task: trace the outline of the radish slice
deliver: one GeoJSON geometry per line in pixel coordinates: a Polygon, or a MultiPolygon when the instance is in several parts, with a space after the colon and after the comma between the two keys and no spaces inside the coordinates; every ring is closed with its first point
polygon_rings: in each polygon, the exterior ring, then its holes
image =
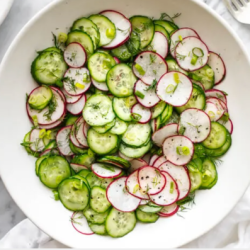
{"type": "Polygon", "coordinates": [[[226,112],[228,112],[228,109],[226,104],[221,100],[217,98],[213,97],[208,97],[210,98],[207,98],[206,102],[210,102],[215,104],[218,110],[222,112],[224,114],[226,112]]]}
{"type": "Polygon", "coordinates": [[[151,86],[154,82],[154,81],[158,82],[161,77],[168,71],[167,63],[165,61],[161,56],[156,53],[148,51],[147,51],[140,53],[136,58],[134,62],[133,69],[134,74],[146,84],[151,86]]]}
{"type": "Polygon", "coordinates": [[[71,127],[73,126],[67,126],[59,130],[56,136],[56,140],[58,148],[61,154],[65,156],[72,156],[74,154],[71,150],[69,144],[69,138],[71,131],[71,127]]]}
{"type": "Polygon", "coordinates": [[[45,146],[42,139],[39,137],[40,133],[41,130],[39,129],[33,129],[30,134],[30,136],[29,140],[31,144],[30,145],[30,149],[35,152],[41,152],[45,147],[45,146]]]}
{"type": "Polygon", "coordinates": [[[80,100],[80,98],[83,96],[79,95],[81,96],[72,96],[67,93],[63,88],[62,91],[66,99],[66,103],[69,104],[73,104],[80,100]]]}
{"type": "Polygon", "coordinates": [[[85,121],[84,120],[83,131],[84,135],[87,139],[87,133],[89,128],[90,128],[89,124],[85,121]]]}
{"type": "Polygon", "coordinates": [[[178,129],[178,133],[185,136],[189,138],[192,142],[197,143],[204,141],[209,135],[211,130],[211,122],[209,116],[203,111],[198,109],[192,108],[191,108],[182,112],[180,116],[179,124],[178,129]]]}
{"type": "Polygon", "coordinates": [[[233,132],[233,124],[231,120],[230,118],[227,122],[225,122],[222,120],[217,121],[224,126],[225,126],[225,127],[229,132],[231,135],[233,132]]]}
{"type": "Polygon", "coordinates": [[[205,92],[206,98],[214,97],[219,99],[225,103],[226,105],[227,103],[227,98],[225,94],[220,90],[216,89],[209,89],[211,90],[206,90],[205,92]]]}
{"type": "Polygon", "coordinates": [[[47,125],[39,125],[39,128],[42,129],[46,129],[47,130],[52,129],[57,127],[63,122],[65,115],[65,113],[59,120],[51,124],[47,125]]]}
{"type": "Polygon", "coordinates": [[[166,179],[166,184],[163,190],[159,193],[155,195],[149,195],[150,200],[154,203],[160,206],[168,206],[174,203],[178,200],[179,196],[179,192],[177,183],[175,181],[170,174],[166,172],[162,172],[166,179]]]}
{"type": "Polygon", "coordinates": [[[192,82],[191,81],[187,76],[182,73],[178,72],[170,72],[166,74],[159,80],[159,81],[157,85],[156,92],[159,98],[164,101],[173,106],[177,107],[185,105],[189,100],[191,96],[193,88],[192,82]]]}
{"type": "Polygon", "coordinates": [[[149,203],[151,201],[149,200],[141,200],[140,205],[145,205],[149,203]]]}
{"type": "Polygon", "coordinates": [[[153,165],[155,168],[159,168],[159,166],[163,163],[167,161],[166,157],[164,156],[159,157],[156,161],[155,161],[153,165]]]}
{"type": "Polygon", "coordinates": [[[66,92],[67,93],[72,96],[77,96],[81,95],[87,91],[90,87],[91,85],[90,74],[87,68],[83,67],[84,68],[77,68],[79,69],[73,68],[69,68],[66,72],[64,76],[63,85],[66,92]]]}
{"type": "Polygon", "coordinates": [[[204,85],[200,82],[196,81],[192,79],[192,82],[199,86],[203,89],[204,93],[206,91],[204,85]]]}
{"type": "Polygon", "coordinates": [[[153,119],[153,121],[152,119],[150,123],[152,130],[153,133],[157,131],[158,127],[158,124],[157,123],[158,119],[153,119]]]}
{"type": "Polygon", "coordinates": [[[166,179],[164,175],[156,168],[151,166],[145,166],[141,168],[140,167],[138,174],[138,178],[141,189],[143,192],[148,194],[151,195],[157,194],[161,192],[164,188],[166,184],[166,179]]]}
{"type": "Polygon", "coordinates": [[[78,68],[83,67],[84,63],[85,64],[87,57],[87,56],[86,52],[84,48],[81,44],[74,42],[72,43],[70,43],[66,48],[64,52],[64,59],[68,66],[72,68],[78,68]]]}
{"type": "Polygon", "coordinates": [[[178,135],[169,137],[164,141],[163,146],[163,150],[164,154],[168,160],[172,163],[176,165],[185,165],[192,159],[194,152],[194,146],[191,140],[184,136],[176,136],[178,135]]]}
{"type": "Polygon", "coordinates": [[[140,199],[144,199],[148,200],[148,196],[140,187],[138,179],[138,170],[137,170],[133,172],[133,173],[129,175],[126,181],[126,188],[129,193],[134,196],[140,199]]]}
{"type": "Polygon", "coordinates": [[[92,235],[95,233],[89,228],[87,220],[84,216],[82,212],[82,211],[80,212],[75,212],[72,214],[71,221],[72,225],[76,231],[82,234],[87,235],[92,235]]]}
{"type": "Polygon", "coordinates": [[[80,115],[82,112],[86,102],[86,98],[85,93],[76,103],[72,104],[67,104],[67,108],[68,112],[69,112],[73,115],[80,115]]]}
{"type": "Polygon", "coordinates": [[[118,210],[124,212],[130,212],[136,210],[140,203],[141,199],[135,197],[128,193],[125,187],[125,184],[127,177],[122,177],[120,178],[115,180],[111,183],[109,185],[107,189],[106,194],[108,200],[112,205],[114,207],[118,210]]]}
{"type": "Polygon", "coordinates": [[[135,172],[133,171],[137,170],[142,167],[147,165],[147,161],[146,163],[144,160],[137,158],[139,159],[134,159],[130,162],[131,164],[131,166],[129,170],[130,173],[135,172]]]}
{"type": "Polygon", "coordinates": [[[101,178],[113,178],[117,177],[122,173],[122,169],[117,167],[112,166],[112,165],[100,163],[95,163],[93,164],[92,164],[91,168],[94,174],[101,178]]]}
{"type": "Polygon", "coordinates": [[[126,156],[119,151],[118,154],[120,157],[128,161],[132,161],[133,159],[134,158],[128,157],[126,156]]]}
{"type": "Polygon", "coordinates": [[[206,65],[208,61],[209,56],[209,52],[207,46],[203,41],[196,37],[190,36],[192,37],[187,37],[182,40],[182,42],[179,42],[177,46],[176,45],[175,54],[176,60],[179,66],[183,69],[187,71],[194,71],[199,69],[206,65]],[[199,56],[195,62],[193,62],[193,60],[195,55],[199,56]]]}
{"type": "Polygon", "coordinates": [[[75,145],[74,146],[78,147],[79,148],[85,148],[77,141],[76,136],[76,128],[77,130],[76,125],[75,123],[71,128],[70,137],[69,137],[71,142],[75,145]]]}
{"type": "Polygon", "coordinates": [[[109,91],[108,87],[107,86],[106,82],[98,82],[92,78],[92,83],[94,86],[95,87],[100,90],[103,91],[109,91]]]}
{"type": "Polygon", "coordinates": [[[100,13],[108,18],[113,22],[116,27],[116,34],[115,38],[107,45],[102,47],[104,48],[107,49],[113,49],[120,46],[126,42],[129,38],[132,30],[132,27],[130,21],[122,14],[116,11],[111,10],[107,10],[100,13]]]}
{"type": "Polygon", "coordinates": [[[153,133],[152,138],[153,142],[159,147],[162,147],[162,145],[165,139],[170,136],[177,135],[178,133],[177,128],[178,130],[178,124],[174,123],[170,124],[168,124],[163,127],[160,129],[153,133]]]}
{"type": "Polygon", "coordinates": [[[160,55],[161,57],[166,58],[166,57],[168,53],[168,49],[169,45],[168,46],[168,41],[165,35],[164,35],[160,32],[156,31],[158,32],[155,32],[154,37],[151,43],[148,48],[148,50],[153,51],[160,55]]]}
{"type": "Polygon", "coordinates": [[[56,149],[48,149],[44,151],[38,156],[41,157],[45,155],[59,155],[60,154],[58,150],[56,149]]]}
{"type": "Polygon", "coordinates": [[[83,165],[71,163],[70,165],[73,170],[77,173],[82,170],[84,170],[82,169],[88,170],[88,167],[87,167],[83,165]]]}
{"type": "Polygon", "coordinates": [[[205,113],[209,116],[211,121],[217,121],[223,116],[224,112],[218,109],[218,107],[213,103],[208,101],[206,102],[206,106],[205,113]]]}
{"type": "Polygon", "coordinates": [[[149,89],[148,90],[149,86],[145,84],[145,83],[140,80],[136,82],[134,92],[135,92],[135,96],[138,102],[143,106],[147,108],[150,108],[155,106],[160,100],[156,93],[155,94],[155,89],[149,89]],[[137,93],[140,93],[145,97],[141,98],[136,95],[136,93],[137,93]]]}
{"type": "Polygon", "coordinates": [[[142,157],[142,160],[146,162],[147,164],[145,165],[148,165],[151,157],[150,153],[146,154],[142,157]]]}
{"type": "Polygon", "coordinates": [[[181,166],[177,166],[167,161],[168,162],[164,162],[159,168],[161,171],[165,171],[169,173],[174,179],[177,182],[179,191],[180,192],[179,199],[180,200],[184,198],[189,194],[191,187],[191,183],[189,175],[189,173],[186,167],[181,166]]]}
{"type": "Polygon", "coordinates": [[[139,119],[140,118],[137,122],[143,124],[148,123],[150,120],[152,116],[151,110],[147,108],[146,108],[141,105],[137,103],[137,104],[134,105],[131,109],[131,115],[139,115],[139,119]]]}
{"type": "Polygon", "coordinates": [[[172,216],[178,212],[179,208],[179,207],[176,203],[172,203],[174,204],[168,206],[164,206],[163,209],[157,214],[161,217],[168,217],[172,216]]]}
{"type": "Polygon", "coordinates": [[[118,65],[120,62],[120,60],[116,57],[114,57],[114,59],[118,65]]]}
{"type": "Polygon", "coordinates": [[[171,38],[170,51],[171,55],[175,58],[175,51],[177,44],[185,38],[188,37],[192,36],[200,38],[196,31],[190,28],[181,28],[172,33],[171,38]]]}
{"type": "Polygon", "coordinates": [[[150,166],[153,166],[155,162],[160,156],[156,155],[153,155],[150,160],[149,163],[150,166]]]}
{"type": "Polygon", "coordinates": [[[83,118],[84,117],[80,117],[75,123],[75,135],[76,139],[80,145],[84,147],[88,147],[87,138],[84,134],[84,122],[85,122],[83,118]]]}
{"type": "Polygon", "coordinates": [[[217,85],[223,81],[226,75],[226,67],[224,62],[220,55],[219,55],[216,53],[211,51],[209,52],[209,56],[208,65],[213,69],[215,76],[215,85],[217,85]]]}
{"type": "Polygon", "coordinates": [[[51,115],[47,115],[49,114],[49,110],[48,106],[42,110],[41,111],[39,110],[31,109],[28,103],[27,101],[26,107],[28,115],[32,122],[32,117],[36,117],[37,120],[39,125],[51,125],[56,122],[61,118],[62,118],[65,113],[65,103],[59,92],[51,88],[54,96],[54,103],[56,103],[56,109],[51,115]]]}
{"type": "Polygon", "coordinates": [[[60,95],[64,102],[66,102],[66,98],[64,94],[61,89],[51,86],[50,88],[55,91],[60,95]]]}

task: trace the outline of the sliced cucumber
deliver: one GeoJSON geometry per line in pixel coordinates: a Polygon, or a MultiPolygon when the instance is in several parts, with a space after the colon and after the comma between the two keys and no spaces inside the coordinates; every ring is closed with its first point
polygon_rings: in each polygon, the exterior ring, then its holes
{"type": "Polygon", "coordinates": [[[102,188],[106,189],[108,186],[113,180],[114,179],[106,179],[105,177],[105,179],[97,177],[93,172],[92,172],[88,174],[86,178],[91,188],[93,188],[95,186],[100,186],[102,188]]]}
{"type": "Polygon", "coordinates": [[[91,171],[86,169],[82,169],[81,171],[77,173],[78,176],[82,176],[82,177],[86,178],[87,176],[91,171]]]}
{"type": "Polygon", "coordinates": [[[35,171],[37,176],[39,176],[39,168],[41,163],[44,159],[48,158],[48,155],[45,155],[40,157],[36,160],[35,167],[35,171]]]}
{"type": "Polygon", "coordinates": [[[77,121],[79,117],[77,116],[69,115],[65,116],[67,117],[65,121],[65,126],[73,125],[76,121],[76,119],[77,121]]]}
{"type": "Polygon", "coordinates": [[[210,186],[212,185],[211,184],[215,183],[216,178],[217,180],[217,172],[215,164],[209,159],[205,159],[202,165],[202,183],[200,187],[202,189],[206,189],[210,188],[215,185],[210,186]]]}
{"type": "Polygon", "coordinates": [[[161,115],[164,110],[166,106],[166,103],[164,101],[160,101],[157,105],[152,108],[151,109],[152,115],[151,119],[154,119],[160,115],[161,115]]]}
{"type": "Polygon", "coordinates": [[[128,49],[132,56],[133,56],[139,53],[140,51],[140,38],[139,34],[134,31],[132,31],[129,39],[127,43],[126,44],[128,49]]]}
{"type": "Polygon", "coordinates": [[[131,57],[132,55],[128,49],[129,48],[125,45],[127,44],[124,44],[116,48],[111,51],[112,55],[118,58],[119,60],[124,61],[128,61],[131,57]]]}
{"type": "Polygon", "coordinates": [[[119,147],[121,153],[128,157],[135,158],[139,158],[143,156],[145,154],[151,149],[152,145],[153,144],[149,141],[146,145],[139,148],[130,147],[126,145],[122,144],[120,145],[120,149],[119,147]]]}
{"type": "Polygon", "coordinates": [[[116,65],[108,72],[107,77],[107,85],[109,89],[109,90],[114,96],[119,97],[128,97],[132,95],[133,95],[134,86],[137,79],[134,74],[131,68],[125,64],[119,64],[117,65],[116,65]]]}
{"type": "Polygon", "coordinates": [[[71,163],[82,165],[88,167],[89,169],[91,165],[95,160],[94,156],[91,156],[85,153],[85,154],[75,156],[71,161],[71,163]]]}
{"type": "Polygon", "coordinates": [[[118,118],[116,118],[115,121],[115,125],[111,128],[110,133],[118,135],[121,135],[125,133],[128,127],[128,124],[127,123],[123,121],[118,118]]]}
{"type": "Polygon", "coordinates": [[[161,25],[157,24],[155,24],[155,31],[161,32],[167,39],[170,44],[170,36],[166,29],[161,25]]]}
{"type": "Polygon", "coordinates": [[[99,213],[103,213],[107,211],[110,207],[111,205],[107,199],[106,194],[106,190],[100,187],[94,186],[91,191],[90,206],[95,212],[99,213]]]}
{"type": "Polygon", "coordinates": [[[179,27],[175,24],[172,22],[165,20],[155,20],[154,23],[155,24],[163,26],[170,35],[171,35],[172,31],[173,33],[174,31],[179,29],[179,27]]]}
{"type": "Polygon", "coordinates": [[[188,166],[189,174],[191,182],[191,187],[190,192],[194,192],[195,190],[199,189],[202,183],[202,173],[198,170],[194,170],[191,166],[191,169],[189,164],[188,166]]]}
{"type": "Polygon", "coordinates": [[[122,165],[122,168],[126,169],[130,168],[131,164],[130,162],[122,158],[117,156],[107,155],[103,157],[98,159],[98,162],[109,163],[116,166],[121,167],[122,165]]]}
{"type": "Polygon", "coordinates": [[[166,61],[168,66],[168,70],[169,72],[174,71],[180,72],[186,75],[188,75],[188,73],[180,68],[175,59],[171,58],[167,58],[166,61]]]}
{"type": "Polygon", "coordinates": [[[156,222],[159,218],[159,215],[158,215],[154,213],[148,213],[144,212],[139,209],[137,209],[136,212],[136,217],[140,222],[147,223],[152,223],[156,222]]]}
{"type": "Polygon", "coordinates": [[[86,178],[79,175],[74,175],[73,177],[77,179],[79,179],[83,182],[85,183],[89,190],[90,192],[91,190],[91,188],[86,178]]]}
{"type": "Polygon", "coordinates": [[[87,208],[83,211],[83,213],[84,215],[89,222],[97,224],[103,224],[105,222],[108,215],[108,211],[107,211],[103,213],[98,213],[94,211],[94,210],[89,207],[87,208]]]}
{"type": "Polygon", "coordinates": [[[149,204],[145,204],[147,205],[142,205],[138,207],[138,211],[139,210],[146,213],[157,213],[161,211],[163,207],[155,205],[153,206],[149,204]]]}
{"type": "Polygon", "coordinates": [[[105,226],[105,224],[99,224],[101,225],[92,223],[89,222],[89,226],[92,231],[96,234],[101,235],[105,235],[107,234],[105,226]]]}
{"type": "Polygon", "coordinates": [[[116,238],[124,236],[133,230],[136,224],[136,217],[134,212],[121,212],[117,210],[114,208],[112,208],[109,214],[105,223],[105,226],[108,234],[112,237],[116,238]]]}
{"type": "Polygon", "coordinates": [[[105,133],[114,127],[116,122],[114,119],[113,121],[112,121],[104,126],[94,126],[92,127],[96,132],[101,134],[105,133]]]}
{"type": "Polygon", "coordinates": [[[161,124],[161,125],[165,125],[171,117],[173,112],[173,106],[167,104],[164,110],[161,114],[160,116],[161,124]]]}

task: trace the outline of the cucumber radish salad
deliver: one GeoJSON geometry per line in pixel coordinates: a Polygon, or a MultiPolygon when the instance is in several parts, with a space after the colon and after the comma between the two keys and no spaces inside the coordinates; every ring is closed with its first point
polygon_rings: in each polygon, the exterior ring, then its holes
{"type": "Polygon", "coordinates": [[[230,118],[227,103],[227,94],[215,87],[222,82],[226,74],[225,65],[220,55],[210,50],[205,42],[193,28],[179,28],[174,21],[180,14],[171,17],[165,13],[158,19],[139,15],[128,18],[115,10],[107,10],[87,17],[82,17],[74,22],[68,34],[62,33],[54,35],[54,46],[38,52],[31,66],[31,73],[38,86],[27,95],[26,102],[27,115],[32,124],[32,129],[25,136],[21,144],[29,154],[36,157],[35,172],[43,185],[52,190],[55,199],[61,202],[64,207],[73,213],[70,220],[74,229],[78,232],[85,235],[99,234],[114,237],[122,237],[132,231],[137,223],[155,223],[160,217],[167,218],[183,210],[194,198],[195,191],[213,188],[218,180],[216,161],[230,149],[232,141],[233,124],[230,118]]]}

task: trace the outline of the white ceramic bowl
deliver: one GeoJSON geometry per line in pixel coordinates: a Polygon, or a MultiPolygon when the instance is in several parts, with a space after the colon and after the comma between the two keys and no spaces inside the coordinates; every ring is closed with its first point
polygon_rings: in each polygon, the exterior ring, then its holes
{"type": "Polygon", "coordinates": [[[0,115],[1,119],[0,128],[1,133],[0,142],[1,153],[0,162],[1,176],[10,194],[21,209],[35,224],[52,237],[66,245],[77,248],[170,248],[180,246],[200,236],[209,230],[225,217],[242,196],[250,181],[249,152],[249,132],[250,117],[247,112],[250,105],[249,95],[250,63],[242,44],[229,27],[219,16],[200,2],[189,0],[104,0],[66,0],[53,3],[43,10],[25,26],[10,47],[2,63],[0,74],[0,115]],[[223,159],[223,163],[218,168],[219,180],[217,185],[211,190],[198,192],[195,200],[196,204],[192,209],[183,215],[185,219],[175,216],[168,219],[161,219],[154,224],[138,224],[133,232],[122,238],[116,239],[94,235],[90,236],[81,235],[74,230],[69,221],[70,212],[65,209],[60,202],[55,202],[52,198],[52,192],[43,186],[35,174],[35,159],[28,155],[20,145],[24,135],[29,130],[31,126],[26,114],[25,105],[25,93],[29,93],[37,85],[33,80],[30,74],[30,65],[36,55],[36,51],[52,46],[51,32],[66,31],[65,27],[69,27],[76,18],[98,12],[105,9],[114,9],[120,11],[128,16],[139,14],[157,17],[164,11],[171,15],[178,12],[182,13],[177,22],[180,27],[192,27],[198,32],[209,48],[221,54],[225,61],[228,73],[225,80],[221,86],[228,94],[230,115],[234,123],[233,145],[229,152],[223,159]]]}
{"type": "Polygon", "coordinates": [[[13,0],[1,0],[0,3],[0,26],[6,17],[13,3],[13,0]]]}

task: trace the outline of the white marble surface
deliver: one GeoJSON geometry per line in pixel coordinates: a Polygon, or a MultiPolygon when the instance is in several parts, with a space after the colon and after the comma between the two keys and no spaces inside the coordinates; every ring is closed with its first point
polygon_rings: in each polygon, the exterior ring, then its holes
{"type": "MultiPolygon", "coordinates": [[[[21,29],[28,21],[31,17],[35,15],[41,8],[53,0],[15,0],[11,10],[9,14],[6,19],[0,27],[0,63],[5,52],[12,41],[17,34],[21,29]]],[[[0,239],[14,226],[19,222],[25,218],[25,216],[22,212],[16,205],[8,193],[0,178],[0,239]]],[[[201,0],[208,4],[212,8],[216,10],[226,21],[230,23],[231,27],[235,30],[243,41],[247,48],[249,55],[250,53],[250,25],[246,25],[238,23],[229,13],[226,9],[221,0],[201,0]]]]}

